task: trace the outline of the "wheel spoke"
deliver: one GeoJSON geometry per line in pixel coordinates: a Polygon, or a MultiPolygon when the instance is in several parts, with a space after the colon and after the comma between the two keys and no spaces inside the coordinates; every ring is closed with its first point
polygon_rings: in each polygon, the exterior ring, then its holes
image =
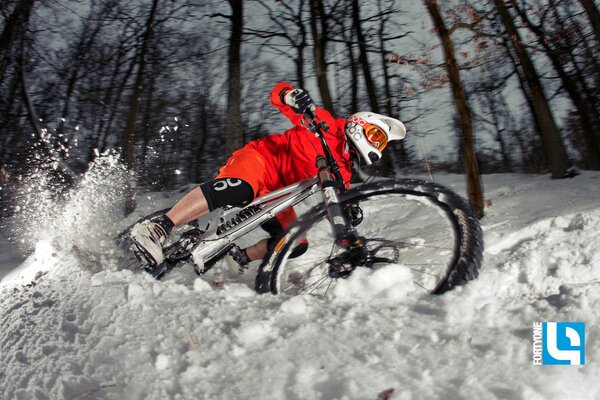
{"type": "Polygon", "coordinates": [[[347,277],[359,266],[381,268],[388,264],[396,264],[410,271],[415,285],[431,293],[446,290],[451,286],[442,286],[451,274],[455,280],[457,275],[448,272],[457,266],[462,251],[478,251],[479,255],[474,259],[478,269],[480,261],[481,246],[471,249],[474,240],[467,240],[470,248],[466,249],[460,243],[465,240],[461,229],[473,229],[477,236],[475,242],[480,241],[481,233],[477,223],[471,218],[459,220],[458,215],[472,215],[466,203],[460,197],[445,189],[428,182],[410,180],[408,184],[398,186],[394,183],[384,184],[372,183],[353,190],[342,201],[343,205],[350,203],[359,204],[363,213],[363,221],[357,228],[357,234],[364,243],[363,247],[340,248],[334,243],[329,222],[322,207],[309,212],[293,227],[286,244],[275,259],[273,270],[276,275],[274,292],[298,292],[323,295],[331,294],[331,288],[347,277]],[[299,239],[307,239],[308,245],[306,253],[291,261],[287,255],[297,244],[299,239]]]}
{"type": "Polygon", "coordinates": [[[414,268],[410,268],[411,270],[422,274],[425,274],[436,277],[438,276],[435,274],[414,268]]]}

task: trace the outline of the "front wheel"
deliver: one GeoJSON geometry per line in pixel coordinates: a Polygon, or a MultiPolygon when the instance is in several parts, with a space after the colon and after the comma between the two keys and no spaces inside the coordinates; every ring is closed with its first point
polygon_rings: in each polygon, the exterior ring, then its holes
{"type": "Polygon", "coordinates": [[[260,292],[325,295],[341,279],[348,278],[356,267],[378,268],[387,264],[398,264],[410,270],[414,284],[432,294],[440,294],[477,277],[482,260],[483,240],[479,222],[464,199],[448,188],[430,182],[413,179],[396,179],[365,184],[344,193],[339,200],[343,208],[357,203],[363,211],[363,221],[356,229],[359,239],[356,245],[340,247],[334,242],[324,206],[319,205],[298,220],[277,240],[264,259],[256,279],[256,289],[260,292]],[[307,242],[309,247],[306,253],[297,258],[293,258],[294,249],[307,242]]]}

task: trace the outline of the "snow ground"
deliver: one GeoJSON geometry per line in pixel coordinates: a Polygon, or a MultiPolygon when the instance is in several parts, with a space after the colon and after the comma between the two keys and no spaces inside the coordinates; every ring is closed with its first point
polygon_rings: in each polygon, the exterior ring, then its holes
{"type": "MultiPolygon", "coordinates": [[[[391,399],[600,399],[599,337],[596,332],[600,302],[600,172],[584,172],[577,178],[557,181],[544,176],[502,174],[483,176],[486,196],[492,202],[483,221],[486,249],[480,278],[443,296],[430,296],[409,287],[400,266],[389,266],[371,273],[357,273],[343,283],[326,299],[304,296],[293,297],[258,295],[251,290],[252,276],[229,277],[222,290],[211,287],[209,277],[198,279],[190,268],[178,270],[158,283],[146,274],[120,269],[102,232],[112,234],[152,208],[168,207],[181,193],[143,195],[139,213],[125,221],[118,220],[118,197],[98,196],[98,181],[83,186],[68,204],[53,204],[51,197],[31,203],[17,231],[2,231],[34,248],[26,259],[20,258],[6,240],[0,242],[0,273],[5,275],[0,285],[0,399],[370,399],[387,398],[384,391],[394,389],[391,399]],[[532,323],[538,321],[582,321],[586,323],[586,366],[532,366],[532,323]],[[60,210],[61,220],[46,217],[60,210]]],[[[465,194],[463,176],[438,175],[435,180],[465,194]]],[[[118,182],[118,174],[109,174],[111,182],[118,182]]]]}

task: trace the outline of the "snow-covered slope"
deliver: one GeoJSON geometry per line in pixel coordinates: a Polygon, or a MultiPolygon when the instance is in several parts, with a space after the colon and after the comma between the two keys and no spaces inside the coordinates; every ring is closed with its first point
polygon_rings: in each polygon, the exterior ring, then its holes
{"type": "MultiPolygon", "coordinates": [[[[400,267],[391,265],[373,273],[355,273],[326,299],[308,296],[288,297],[255,294],[251,289],[252,275],[230,276],[222,290],[211,287],[210,276],[198,279],[190,268],[177,270],[160,283],[143,274],[120,269],[99,232],[112,232],[130,221],[117,221],[117,199],[98,194],[96,184],[84,185],[69,203],[57,205],[60,222],[43,217],[35,227],[20,227],[34,240],[35,252],[4,278],[0,286],[0,399],[378,399],[588,399],[600,398],[599,335],[600,277],[600,173],[585,172],[572,180],[551,180],[546,176],[516,175],[492,175],[483,177],[487,197],[492,202],[483,221],[486,246],[484,265],[479,279],[442,296],[432,297],[410,288],[400,267]],[[586,323],[586,366],[532,366],[532,323],[538,321],[582,321],[586,323]]],[[[142,197],[141,213],[151,208],[167,207],[181,192],[169,197],[156,194],[142,197]]],[[[463,177],[445,174],[435,179],[465,194],[463,177]]],[[[36,202],[30,204],[29,217],[40,211],[36,202]]]]}

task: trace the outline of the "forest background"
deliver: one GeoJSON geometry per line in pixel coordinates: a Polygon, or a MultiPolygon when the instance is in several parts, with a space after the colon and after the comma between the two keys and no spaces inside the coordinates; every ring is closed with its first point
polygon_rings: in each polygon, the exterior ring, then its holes
{"type": "Polygon", "coordinates": [[[569,176],[571,167],[600,170],[600,14],[594,0],[484,0],[403,2],[386,0],[305,0],[283,1],[253,0],[206,1],[186,0],[3,0],[0,4],[0,180],[2,201],[7,199],[10,187],[32,169],[51,169],[61,187],[69,187],[100,154],[118,153],[137,180],[134,190],[169,189],[181,184],[209,180],[232,151],[259,137],[286,129],[290,125],[269,103],[269,91],[281,79],[308,90],[316,102],[341,118],[357,111],[369,110],[399,118],[409,127],[407,140],[393,143],[383,163],[369,173],[391,176],[405,171],[444,170],[474,174],[500,172],[550,173],[554,179],[569,176]]]}

